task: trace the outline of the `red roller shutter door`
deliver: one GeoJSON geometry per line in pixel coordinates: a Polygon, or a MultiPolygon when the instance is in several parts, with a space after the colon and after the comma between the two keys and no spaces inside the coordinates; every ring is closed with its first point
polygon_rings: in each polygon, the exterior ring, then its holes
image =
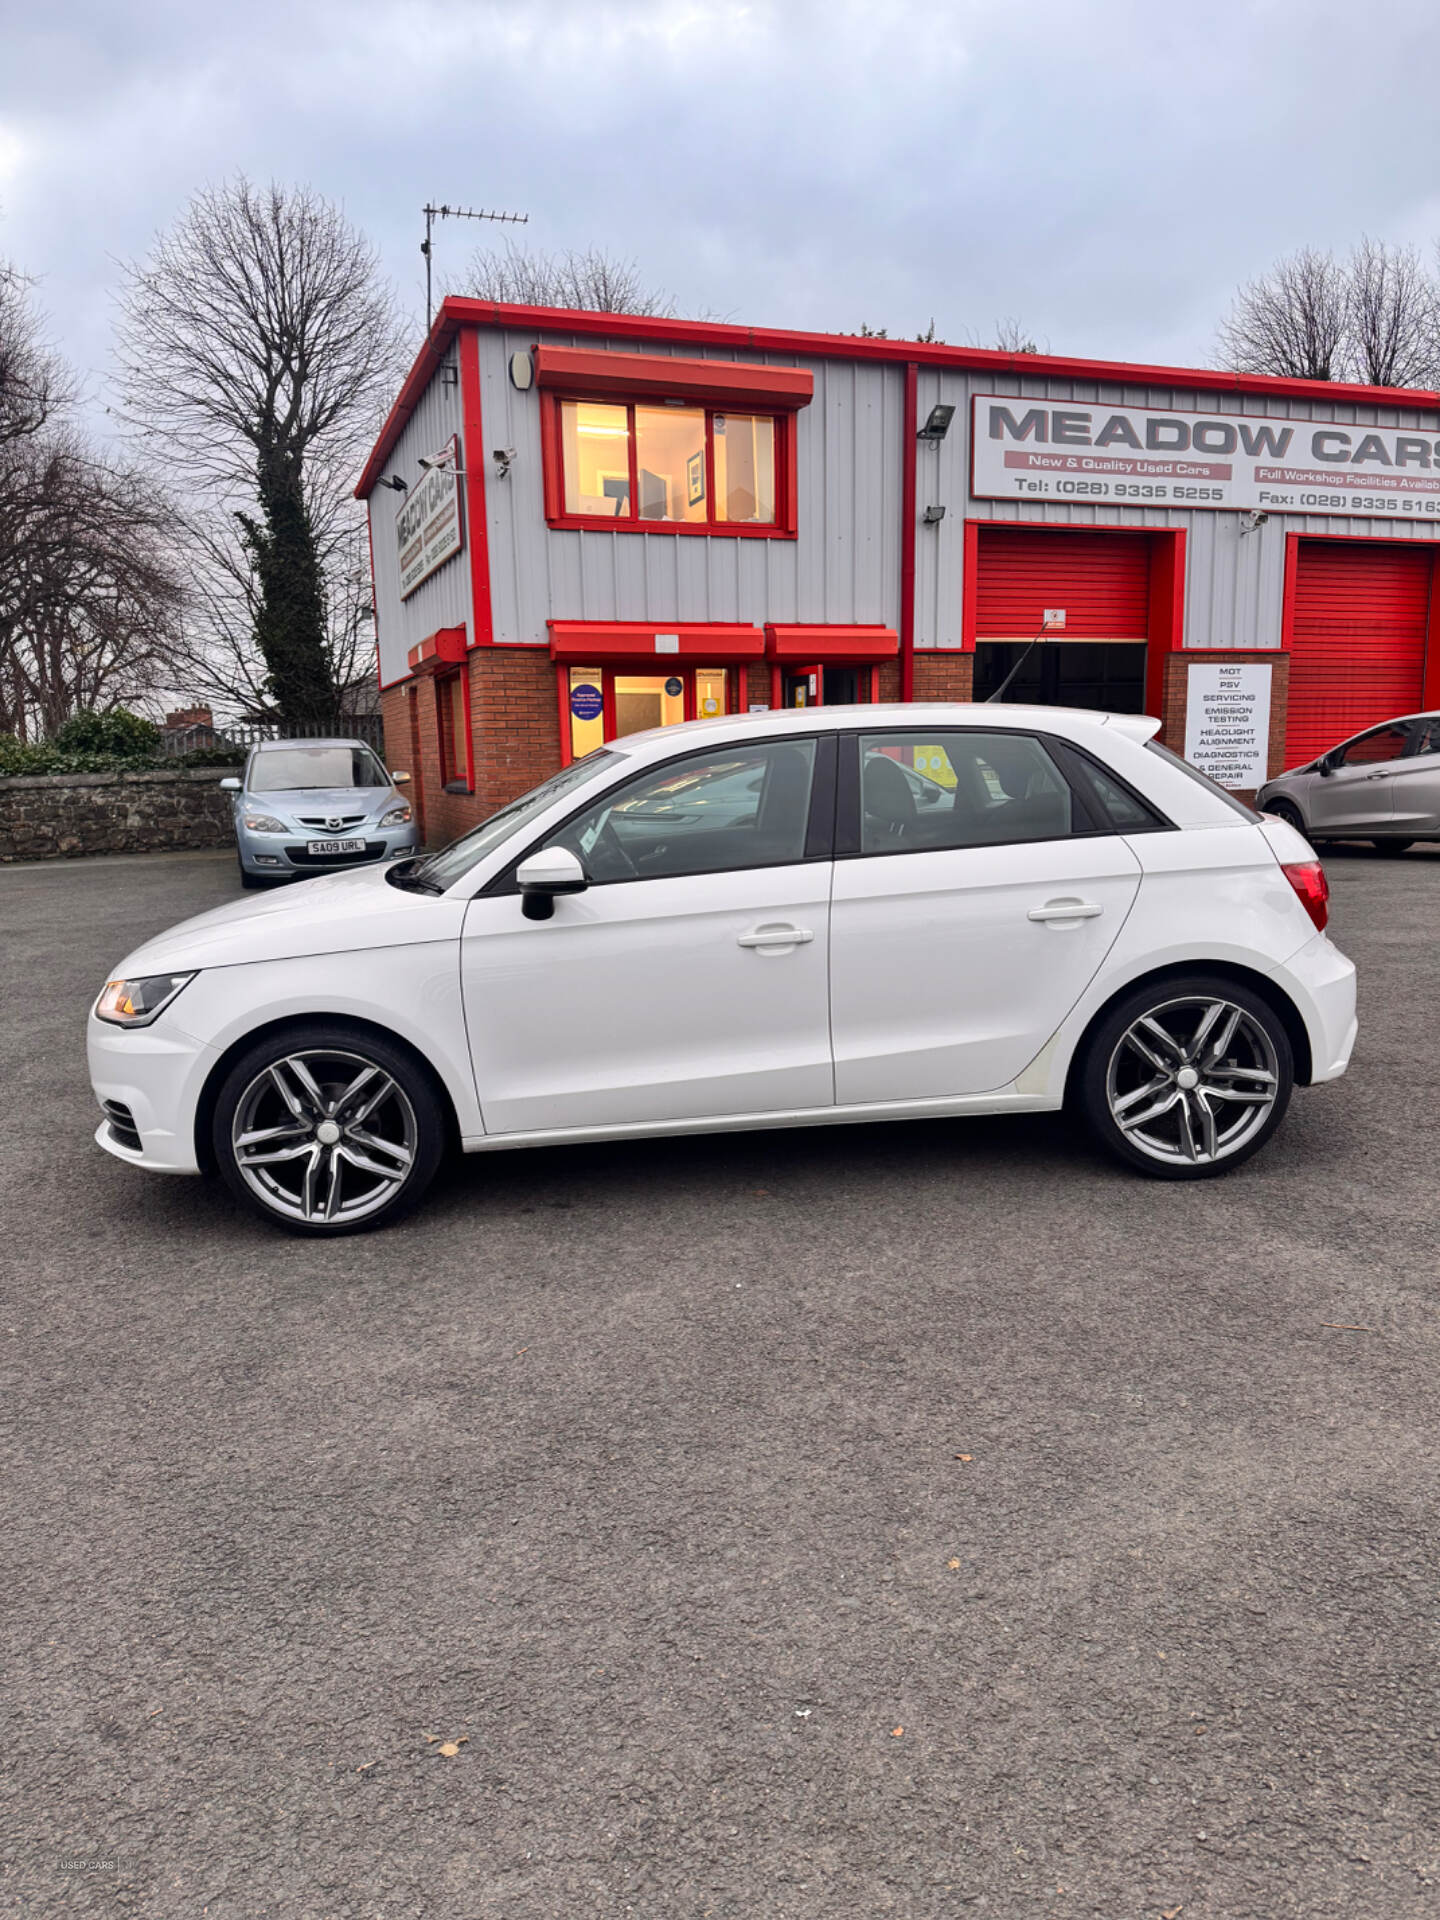
{"type": "Polygon", "coordinates": [[[1286,752],[1286,765],[1300,765],[1368,726],[1418,709],[1423,703],[1424,666],[1434,555],[1428,547],[1395,543],[1301,541],[1297,548],[1286,752]]]}
{"type": "Polygon", "coordinates": [[[1050,533],[1010,527],[984,527],[979,533],[975,631],[977,639],[1031,639],[1040,632],[1045,609],[1065,609],[1064,639],[1146,640],[1149,632],[1151,540],[1145,535],[1100,530],[1050,533]]]}

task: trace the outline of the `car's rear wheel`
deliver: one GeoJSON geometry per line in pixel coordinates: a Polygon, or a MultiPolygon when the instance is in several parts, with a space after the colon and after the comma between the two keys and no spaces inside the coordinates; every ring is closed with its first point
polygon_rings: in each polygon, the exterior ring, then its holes
{"type": "Polygon", "coordinates": [[[1090,1036],[1078,1082],[1079,1103],[1096,1137],[1119,1159],[1151,1176],[1173,1179],[1210,1178],[1242,1163],[1261,1148],[1282,1120],[1294,1083],[1293,1052],[1282,1021],[1261,996],[1225,977],[1198,972],[1140,986],[1107,1013],[1090,1036]]]}
{"type": "Polygon", "coordinates": [[[1288,824],[1304,835],[1307,831],[1299,809],[1291,802],[1282,798],[1267,802],[1264,811],[1288,824]]]}
{"type": "Polygon", "coordinates": [[[259,1043],[236,1062],[220,1090],[213,1118],[212,1141],[216,1162],[229,1188],[246,1204],[271,1222],[297,1234],[329,1236],[385,1225],[416,1206],[432,1180],[444,1149],[445,1127],[441,1101],[427,1073],[401,1048],[377,1036],[342,1026],[319,1023],[282,1032],[259,1043]]]}
{"type": "Polygon", "coordinates": [[[1408,851],[1415,842],[1408,838],[1381,838],[1374,839],[1371,843],[1376,851],[1385,855],[1397,855],[1408,851]]]}

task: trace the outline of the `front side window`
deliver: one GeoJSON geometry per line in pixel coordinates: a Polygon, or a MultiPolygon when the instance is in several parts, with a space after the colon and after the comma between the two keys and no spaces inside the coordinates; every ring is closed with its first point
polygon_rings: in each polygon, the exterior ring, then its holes
{"type": "Polygon", "coordinates": [[[603,775],[614,773],[617,756],[602,750],[594,751],[500,810],[416,867],[413,878],[441,893],[463,878],[478,861],[512,835],[518,834],[564,795],[603,775]]]}
{"type": "Polygon", "coordinates": [[[314,745],[290,745],[256,751],[250,765],[247,790],[255,794],[300,790],[389,787],[390,778],[371,751],[361,745],[318,744],[314,745]]]}
{"type": "Polygon", "coordinates": [[[1364,765],[1395,760],[1402,756],[1409,738],[1409,729],[1403,725],[1393,724],[1375,729],[1350,742],[1336,753],[1334,764],[1348,766],[1364,765]]]}
{"type": "Polygon", "coordinates": [[[571,516],[661,527],[777,526],[779,430],[770,416],[721,413],[695,405],[623,404],[561,400],[559,410],[564,513],[571,516]]]}
{"type": "Polygon", "coordinates": [[[813,739],[726,747],[667,763],[606,794],[600,802],[567,824],[548,844],[563,846],[576,854],[593,884],[792,864],[804,859],[817,745],[813,739]]]}
{"type": "Polygon", "coordinates": [[[861,853],[874,854],[969,847],[1057,838],[1088,829],[1088,819],[1077,819],[1073,792],[1061,771],[1039,740],[1021,734],[972,732],[862,734],[860,746],[861,853]]]}

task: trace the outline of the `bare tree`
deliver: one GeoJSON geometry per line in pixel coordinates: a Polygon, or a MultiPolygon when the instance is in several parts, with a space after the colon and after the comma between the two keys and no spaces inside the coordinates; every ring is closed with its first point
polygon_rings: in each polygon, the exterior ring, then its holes
{"type": "Polygon", "coordinates": [[[253,701],[290,722],[331,716],[338,692],[331,620],[332,564],[354,520],[345,483],[392,395],[403,360],[401,329],[374,250],[334,205],[307,188],[255,187],[242,178],[199,194],[145,263],[125,266],[120,354],[125,417],[187,488],[191,537],[214,564],[202,602],[212,617],[226,608],[216,640],[222,654],[234,653],[237,614],[247,619],[253,701]]]}
{"type": "Polygon", "coordinates": [[[1305,248],[1277,264],[1270,273],[1243,286],[1219,331],[1219,344],[1226,364],[1243,371],[1327,381],[1344,377],[1348,355],[1350,296],[1346,270],[1329,254],[1305,248]]]}
{"type": "Polygon", "coordinates": [[[1353,378],[1369,384],[1400,387],[1432,386],[1436,376],[1437,295],[1415,248],[1393,248],[1365,236],[1353,250],[1348,265],[1348,294],[1349,372],[1353,378]]]}
{"type": "Polygon", "coordinates": [[[453,290],[469,297],[499,302],[616,313],[640,313],[665,318],[675,317],[673,298],[644,284],[635,261],[619,260],[595,248],[551,254],[522,249],[507,241],[502,249],[479,249],[471,256],[461,285],[453,290]]]}
{"type": "Polygon", "coordinates": [[[1032,355],[1041,353],[1042,349],[1037,341],[1015,316],[1006,316],[996,322],[995,335],[991,344],[994,349],[1010,353],[1032,355]]]}
{"type": "Polygon", "coordinates": [[[52,732],[76,711],[149,695],[165,671],[177,628],[181,594],[165,501],[136,469],[98,458],[70,420],[76,385],[63,363],[43,343],[23,276],[0,263],[0,730],[23,739],[52,732]]]}

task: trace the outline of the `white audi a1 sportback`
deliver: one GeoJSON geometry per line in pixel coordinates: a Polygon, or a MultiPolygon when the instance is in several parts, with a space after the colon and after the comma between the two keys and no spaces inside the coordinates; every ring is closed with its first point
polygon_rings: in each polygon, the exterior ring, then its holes
{"type": "Polygon", "coordinates": [[[732,716],[626,737],[576,762],[436,855],[328,876],[197,916],[149,942],[119,965],[92,1010],[87,1037],[103,1147],[140,1168],[186,1173],[214,1170],[265,1218],[300,1233],[333,1234],[389,1221],[419,1201],[450,1141],[469,1151],[719,1130],[1075,1108],[1117,1157],[1148,1175],[1187,1179],[1225,1172],[1256,1152],[1282,1120],[1293,1086],[1335,1079],[1347,1066],[1356,1033],[1354,967],[1327,939],[1324,870],[1293,827],[1254,814],[1156,744],[1154,719],[1022,706],[874,705],[732,716]]]}

